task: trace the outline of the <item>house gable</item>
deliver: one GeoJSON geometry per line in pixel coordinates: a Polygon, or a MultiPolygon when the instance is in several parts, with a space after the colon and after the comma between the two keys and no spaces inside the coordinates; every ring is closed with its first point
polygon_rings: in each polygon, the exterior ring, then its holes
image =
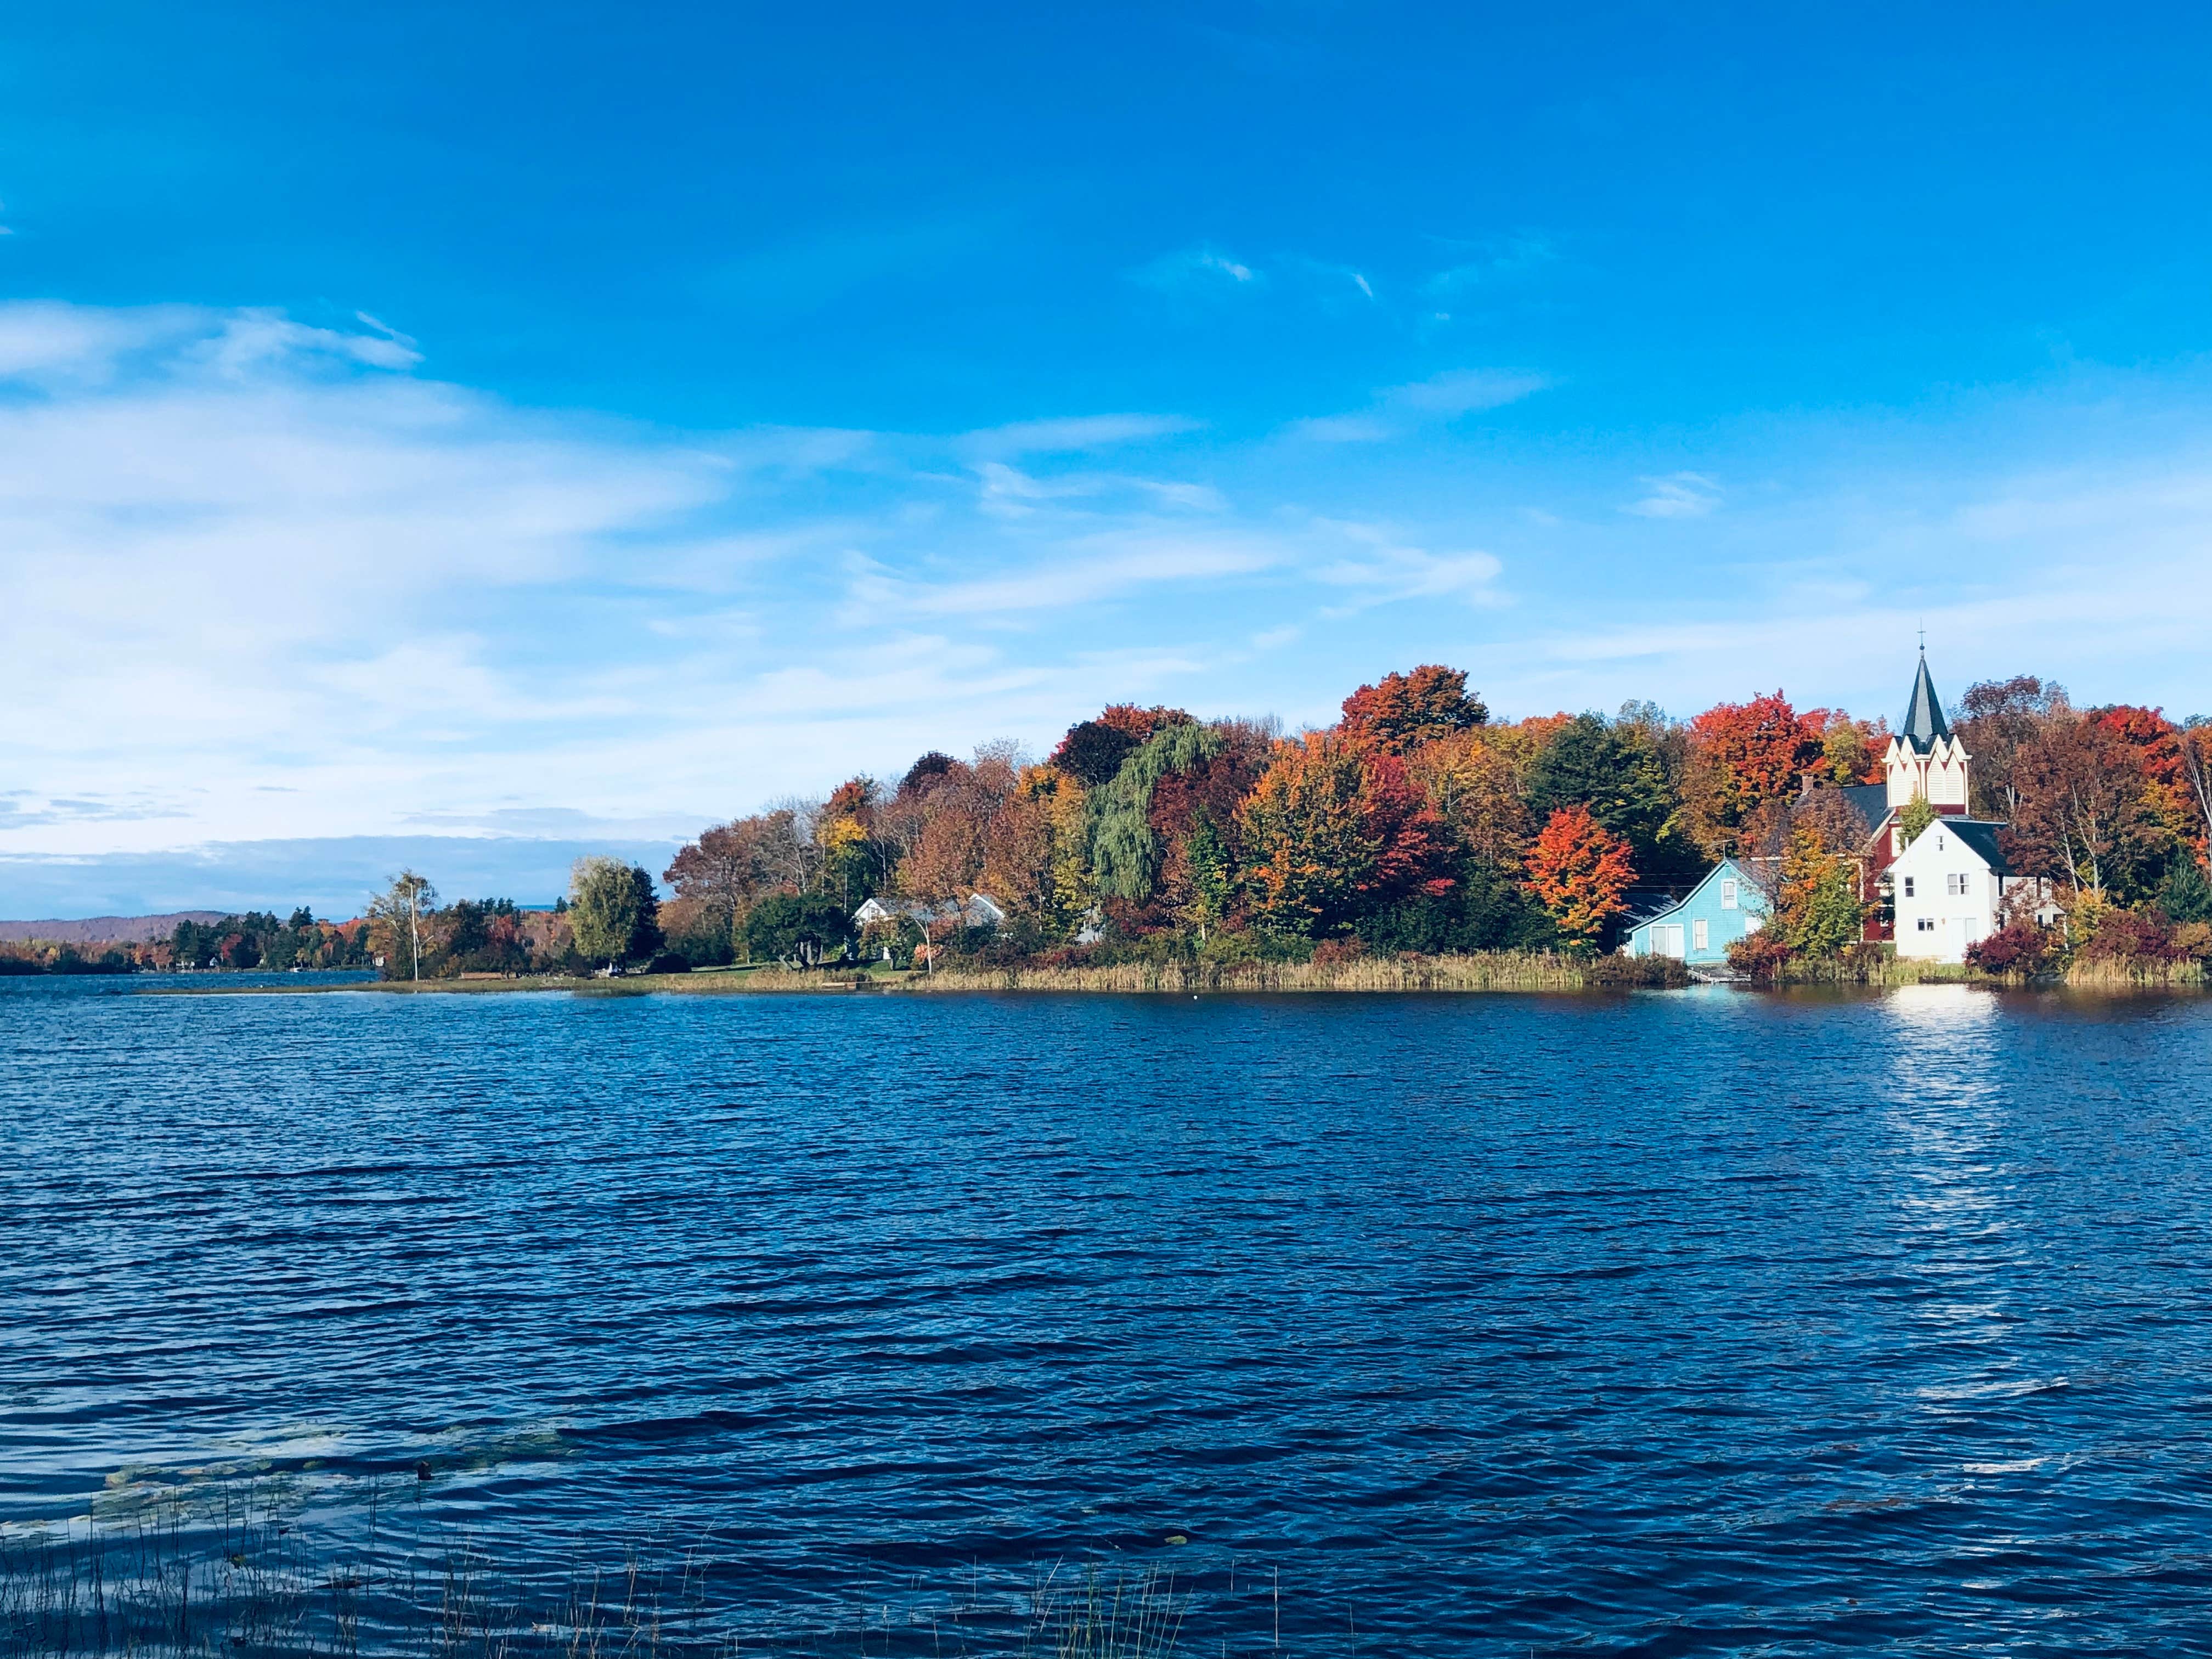
{"type": "Polygon", "coordinates": [[[1620,947],[1624,953],[1637,956],[1672,955],[1693,964],[1725,962],[1728,946],[1763,925],[1767,904],[1764,895],[1732,859],[1724,859],[1681,899],[1633,921],[1620,947]]]}

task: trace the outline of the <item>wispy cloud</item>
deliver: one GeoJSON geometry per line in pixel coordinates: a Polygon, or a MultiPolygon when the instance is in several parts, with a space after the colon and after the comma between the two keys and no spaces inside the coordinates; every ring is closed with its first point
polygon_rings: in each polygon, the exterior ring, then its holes
{"type": "Polygon", "coordinates": [[[1519,282],[1557,261],[1560,254],[1550,237],[1535,231],[1524,231],[1482,243],[1454,245],[1464,256],[1426,279],[1421,291],[1434,301],[1448,302],[1473,292],[1519,282]]]}
{"type": "Polygon", "coordinates": [[[1029,421],[972,432],[960,439],[960,448],[976,456],[1001,459],[1035,453],[1059,453],[1093,451],[1183,434],[1195,429],[1200,423],[1182,416],[1129,413],[1029,421]]]}
{"type": "Polygon", "coordinates": [[[1336,443],[1379,442],[1399,436],[1423,423],[1449,420],[1519,401],[1554,384],[1549,376],[1528,371],[1477,368],[1448,371],[1419,381],[1378,389],[1366,410],[1294,422],[1285,430],[1289,436],[1314,441],[1336,443]]]}
{"type": "Polygon", "coordinates": [[[1187,294],[1197,291],[1223,292],[1255,286],[1264,281],[1264,274],[1248,263],[1208,245],[1165,253],[1128,273],[1132,281],[1146,287],[1165,292],[1187,294]]]}
{"type": "Polygon", "coordinates": [[[1158,509],[1182,512],[1218,512],[1227,505],[1218,491],[1209,486],[1184,481],[1115,473],[1084,472],[1038,476],[1000,462],[985,462],[976,470],[981,483],[980,503],[986,511],[1003,515],[1028,514],[1048,503],[1063,503],[1119,495],[1139,495],[1158,509]]]}
{"type": "Polygon", "coordinates": [[[1315,572],[1317,581],[1354,592],[1352,600],[1326,613],[1340,616],[1375,606],[1420,599],[1452,599],[1486,605],[1498,602],[1495,585],[1504,568],[1497,556],[1477,550],[1437,552],[1405,543],[1383,526],[1358,522],[1322,520],[1319,527],[1352,543],[1354,550],[1322,564],[1315,572]]]}
{"type": "Polygon", "coordinates": [[[1286,550],[1245,532],[1190,532],[1158,529],[1101,532],[1066,539],[1038,566],[983,576],[938,580],[900,575],[871,562],[855,563],[844,613],[851,620],[963,617],[981,623],[1069,610],[1163,586],[1191,586],[1260,572],[1285,562],[1286,550]]]}
{"type": "Polygon", "coordinates": [[[1716,480],[1692,471],[1640,479],[1648,492],[1641,498],[1623,507],[1621,511],[1639,516],[1657,519],[1679,519],[1701,517],[1711,514],[1721,502],[1723,493],[1716,480]]]}

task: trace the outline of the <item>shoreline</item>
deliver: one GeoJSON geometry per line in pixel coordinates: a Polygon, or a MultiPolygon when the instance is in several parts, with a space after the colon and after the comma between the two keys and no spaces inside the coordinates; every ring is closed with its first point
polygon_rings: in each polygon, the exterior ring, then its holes
{"type": "MultiPolygon", "coordinates": [[[[559,976],[288,984],[205,983],[212,975],[145,988],[143,994],[274,996],[360,993],[386,995],[569,994],[601,996],[792,994],[944,995],[969,994],[1393,994],[1573,993],[1686,990],[1701,986],[1678,963],[1625,969],[1618,957],[1586,962],[1547,954],[1504,952],[1460,957],[1356,959],[1341,963],[1131,963],[1085,967],[1013,966],[945,969],[933,974],[744,966],[616,978],[559,976]]],[[[1777,981],[1704,982],[1704,988],[1753,990],[1857,989],[1880,991],[1920,985],[1956,985],[1990,990],[2122,994],[2206,991],[2206,976],[2194,963],[2138,969],[2100,963],[2057,978],[1993,975],[1961,964],[1891,960],[1858,971],[1837,964],[1809,963],[1777,981]]]]}

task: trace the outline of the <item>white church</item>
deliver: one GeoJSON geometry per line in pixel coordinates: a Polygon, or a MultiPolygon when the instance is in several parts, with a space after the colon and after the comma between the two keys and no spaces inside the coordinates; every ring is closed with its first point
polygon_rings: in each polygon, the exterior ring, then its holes
{"type": "Polygon", "coordinates": [[[1899,957],[1960,963],[1971,945],[2003,927],[2008,909],[2027,897],[2047,907],[2048,883],[2014,873],[1999,842],[2000,823],[1970,817],[1972,757],[1948,725],[1923,652],[1905,721],[1885,752],[1885,783],[1850,787],[1843,792],[1875,826],[1864,849],[1869,883],[1886,885],[1893,907],[1893,941],[1899,957]],[[1908,845],[1900,814],[1916,799],[1924,799],[1937,817],[1908,845]]]}

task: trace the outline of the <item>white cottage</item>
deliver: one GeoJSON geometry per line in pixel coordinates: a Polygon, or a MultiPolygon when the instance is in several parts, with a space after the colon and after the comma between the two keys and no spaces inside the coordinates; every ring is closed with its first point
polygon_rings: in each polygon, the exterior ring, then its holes
{"type": "Polygon", "coordinates": [[[1961,962],[1968,947],[2002,927],[2008,901],[2026,891],[2041,900],[2046,884],[2013,874],[1997,840],[1998,823],[1955,816],[1939,817],[1907,845],[1888,868],[1893,897],[1895,950],[1899,957],[1961,962]]]}

